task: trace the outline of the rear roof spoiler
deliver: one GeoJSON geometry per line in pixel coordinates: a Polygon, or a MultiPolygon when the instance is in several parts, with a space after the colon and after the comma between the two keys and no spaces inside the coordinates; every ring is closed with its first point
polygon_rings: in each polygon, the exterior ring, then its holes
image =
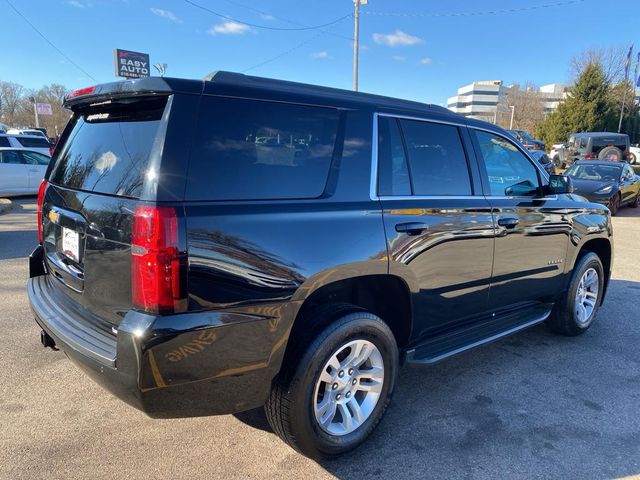
{"type": "Polygon", "coordinates": [[[72,110],[82,105],[90,105],[100,103],[111,99],[141,96],[166,95],[174,93],[201,94],[204,82],[200,80],[192,80],[171,78],[153,77],[146,78],[100,84],[95,86],[81,89],[70,93],[64,97],[63,103],[63,107],[72,110]]]}

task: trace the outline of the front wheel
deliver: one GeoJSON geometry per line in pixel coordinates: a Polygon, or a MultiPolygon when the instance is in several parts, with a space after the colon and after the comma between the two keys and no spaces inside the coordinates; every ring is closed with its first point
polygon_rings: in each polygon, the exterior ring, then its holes
{"type": "Polygon", "coordinates": [[[265,407],[267,418],[274,431],[287,443],[295,449],[312,458],[323,459],[334,457],[357,447],[370,435],[382,417],[390,401],[398,369],[398,350],[394,336],[387,325],[378,317],[368,312],[358,311],[344,316],[332,323],[315,338],[298,359],[290,358],[284,361],[292,364],[283,366],[283,371],[275,381],[273,389],[265,407]]]}
{"type": "Polygon", "coordinates": [[[640,205],[640,193],[639,191],[634,200],[630,205],[631,208],[638,208],[640,205]]]}
{"type": "Polygon", "coordinates": [[[564,297],[558,302],[546,323],[554,332],[569,336],[575,336],[584,333],[592,324],[596,317],[599,306],[601,302],[604,286],[604,269],[598,255],[592,252],[588,252],[579,259],[575,265],[568,289],[564,297]]]}

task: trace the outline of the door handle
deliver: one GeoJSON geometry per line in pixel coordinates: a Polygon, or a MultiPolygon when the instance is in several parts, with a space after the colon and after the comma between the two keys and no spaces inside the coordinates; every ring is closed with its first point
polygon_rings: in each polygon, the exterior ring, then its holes
{"type": "Polygon", "coordinates": [[[401,233],[405,233],[409,235],[417,235],[428,229],[430,227],[426,223],[416,222],[410,222],[404,223],[396,224],[395,228],[397,232],[401,233]]]}
{"type": "Polygon", "coordinates": [[[509,229],[515,228],[519,223],[519,219],[514,217],[507,217],[503,218],[498,219],[498,225],[506,228],[509,229]]]}

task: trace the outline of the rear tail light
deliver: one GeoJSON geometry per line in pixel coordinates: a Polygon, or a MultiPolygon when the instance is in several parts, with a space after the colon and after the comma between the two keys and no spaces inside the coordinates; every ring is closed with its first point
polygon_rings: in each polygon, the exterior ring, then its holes
{"type": "Polygon", "coordinates": [[[55,149],[54,145],[50,145],[49,147],[50,157],[53,157],[54,147],[55,149]]]}
{"type": "Polygon", "coordinates": [[[40,185],[38,190],[37,199],[37,222],[38,240],[39,244],[43,244],[43,220],[42,215],[44,200],[45,195],[47,186],[47,181],[43,180],[40,185]]]}
{"type": "Polygon", "coordinates": [[[92,94],[95,92],[96,88],[95,86],[91,86],[85,88],[74,91],[66,95],[66,99],[69,99],[74,98],[80,96],[92,94]]]}
{"type": "Polygon", "coordinates": [[[132,299],[135,307],[151,313],[172,313],[186,310],[186,289],[184,289],[186,268],[186,255],[179,250],[178,218],[175,209],[171,207],[139,206],[134,213],[132,229],[132,299]]]}
{"type": "Polygon", "coordinates": [[[594,154],[584,154],[583,157],[585,159],[594,159],[596,158],[594,154]]]}

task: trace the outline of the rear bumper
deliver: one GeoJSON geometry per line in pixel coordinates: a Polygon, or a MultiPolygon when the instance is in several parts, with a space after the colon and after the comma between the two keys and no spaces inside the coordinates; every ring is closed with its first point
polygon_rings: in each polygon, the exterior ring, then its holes
{"type": "Polygon", "coordinates": [[[280,368],[285,343],[282,339],[286,335],[271,318],[227,312],[209,312],[162,316],[154,316],[135,311],[127,312],[116,333],[111,334],[90,328],[77,311],[67,308],[53,293],[48,274],[30,278],[28,282],[28,296],[35,320],[65,354],[94,380],[122,400],[155,418],[167,418],[234,413],[263,405],[269,395],[272,379],[280,368]]]}

